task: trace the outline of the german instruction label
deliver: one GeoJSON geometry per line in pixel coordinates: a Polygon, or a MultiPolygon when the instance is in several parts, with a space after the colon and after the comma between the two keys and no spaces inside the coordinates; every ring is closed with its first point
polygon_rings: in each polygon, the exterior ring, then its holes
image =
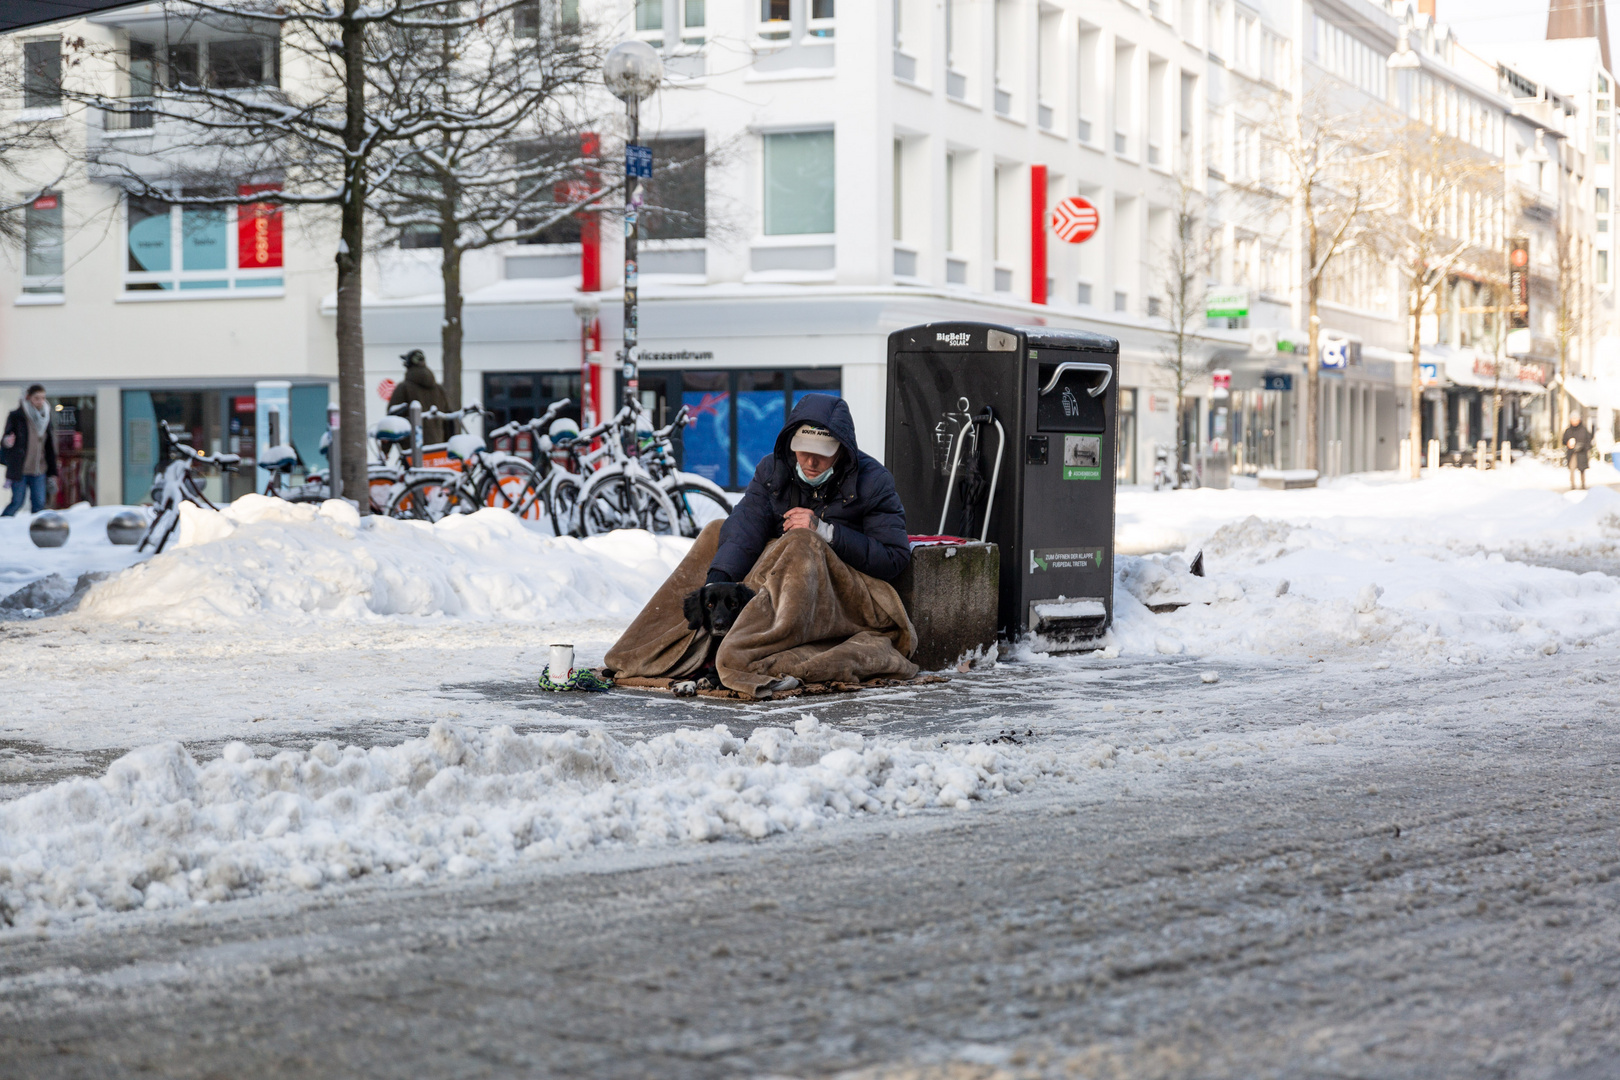
{"type": "Polygon", "coordinates": [[[1065,435],[1064,440],[1063,463],[1063,479],[1068,480],[1100,480],[1102,476],[1100,452],[1101,442],[1099,435],[1065,435]]]}

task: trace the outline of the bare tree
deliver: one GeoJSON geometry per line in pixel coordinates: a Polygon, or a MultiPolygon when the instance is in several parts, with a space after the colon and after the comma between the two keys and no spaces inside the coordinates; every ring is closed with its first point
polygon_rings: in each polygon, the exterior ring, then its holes
{"type": "Polygon", "coordinates": [[[1308,337],[1306,424],[1306,467],[1320,468],[1319,428],[1321,409],[1320,362],[1320,303],[1328,274],[1340,255],[1362,241],[1368,225],[1368,214],[1382,199],[1368,167],[1369,151],[1376,144],[1372,117],[1340,108],[1327,87],[1311,88],[1296,97],[1278,93],[1268,98],[1260,136],[1265,152],[1258,181],[1233,183],[1237,189],[1286,202],[1292,209],[1301,244],[1301,272],[1308,337]]]}
{"type": "Polygon", "coordinates": [[[1456,271],[1467,263],[1486,276],[1496,267],[1483,243],[1484,216],[1467,212],[1480,196],[1500,187],[1499,167],[1463,142],[1420,122],[1403,124],[1391,133],[1378,165],[1387,199],[1371,218],[1375,244],[1393,257],[1403,279],[1410,348],[1410,468],[1413,479],[1420,475],[1422,403],[1422,321],[1456,271]]]}
{"type": "Polygon", "coordinates": [[[1559,360],[1556,432],[1563,432],[1569,425],[1569,395],[1566,389],[1566,381],[1570,374],[1570,353],[1573,342],[1582,336],[1584,318],[1590,298],[1584,294],[1586,282],[1583,268],[1589,255],[1586,239],[1569,226],[1567,212],[1560,217],[1556,237],[1557,295],[1554,330],[1559,360]]]}
{"type": "Polygon", "coordinates": [[[1209,221],[1209,199],[1185,176],[1178,181],[1169,237],[1161,244],[1161,287],[1168,324],[1158,366],[1168,374],[1175,387],[1177,428],[1174,487],[1182,485],[1182,442],[1180,431],[1187,388],[1208,374],[1210,360],[1196,343],[1196,331],[1205,321],[1205,294],[1214,259],[1214,246],[1209,221]]]}
{"type": "Polygon", "coordinates": [[[595,162],[603,117],[592,112],[588,90],[601,66],[602,44],[569,12],[536,3],[514,12],[517,17],[403,32],[424,80],[437,86],[447,112],[491,120],[490,124],[436,127],[396,150],[397,164],[378,180],[372,205],[395,243],[439,248],[444,310],[441,331],[443,381],[452,408],[460,408],[463,337],[462,260],[467,252],[569,228],[573,220],[615,194],[618,183],[602,184],[595,162]]]}
{"type": "MultiPolygon", "coordinates": [[[[367,490],[362,285],[368,207],[374,193],[432,135],[510,129],[514,116],[545,105],[555,84],[539,78],[524,92],[509,93],[478,113],[462,108],[469,86],[445,94],[440,64],[423,62],[414,49],[424,35],[461,35],[488,21],[514,18],[516,9],[532,7],[532,0],[234,0],[229,4],[198,0],[167,0],[169,37],[154,95],[137,105],[100,87],[80,92],[80,100],[114,118],[141,112],[157,131],[165,151],[159,163],[104,144],[93,152],[102,173],[116,175],[132,195],[203,207],[270,203],[336,208],[339,224],[336,249],[337,345],[343,484],[349,493],[367,490]],[[225,64],[201,71],[178,37],[194,24],[230,27],[268,41],[274,58],[274,78],[249,57],[252,75],[225,64]]],[[[538,34],[556,32],[542,19],[538,34]]],[[[358,499],[362,514],[369,512],[366,498],[358,499]]]]}

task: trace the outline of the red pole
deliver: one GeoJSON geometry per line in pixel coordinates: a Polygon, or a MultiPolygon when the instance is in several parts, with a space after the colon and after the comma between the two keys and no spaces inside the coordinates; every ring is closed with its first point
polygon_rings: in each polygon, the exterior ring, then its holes
{"type": "Polygon", "coordinates": [[[1047,261],[1046,228],[1047,167],[1043,165],[1032,165],[1030,170],[1031,188],[1030,206],[1031,210],[1030,262],[1031,268],[1031,303],[1047,304],[1047,261]]]}
{"type": "MultiPolygon", "coordinates": [[[[596,319],[582,327],[581,414],[582,425],[593,424],[599,411],[600,395],[600,368],[590,365],[589,355],[593,348],[600,349],[600,321],[596,319]]],[[[581,246],[582,292],[592,293],[601,291],[601,242],[599,213],[592,210],[581,214],[581,246]]],[[[582,133],[581,155],[588,161],[593,161],[599,153],[599,139],[596,133],[582,133]]],[[[600,179],[596,168],[586,168],[586,190],[593,194],[600,189],[600,179]]]]}

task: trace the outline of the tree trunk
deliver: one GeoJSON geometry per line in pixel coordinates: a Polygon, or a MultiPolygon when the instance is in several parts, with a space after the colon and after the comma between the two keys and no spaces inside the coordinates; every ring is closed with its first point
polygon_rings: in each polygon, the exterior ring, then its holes
{"type": "Polygon", "coordinates": [[[441,336],[443,384],[451,411],[462,408],[462,391],[463,301],[461,277],[462,248],[447,235],[442,249],[443,317],[441,336]]]}
{"type": "Polygon", "coordinates": [[[463,299],[461,277],[463,250],[460,246],[457,216],[459,197],[454,174],[447,174],[441,178],[443,197],[440,232],[443,299],[443,315],[441,335],[442,380],[451,411],[462,408],[463,299]]]}
{"type": "Polygon", "coordinates": [[[341,42],[345,64],[346,104],[344,186],[339,250],[336,257],[337,279],[337,357],[341,427],[341,460],[344,496],[355,501],[362,516],[370,514],[366,429],[362,276],[366,171],[363,150],[365,111],[363,28],[354,20],[361,0],[344,0],[341,42]]]}
{"type": "Polygon", "coordinates": [[[1320,468],[1319,448],[1320,382],[1319,340],[1320,322],[1318,308],[1320,286],[1318,277],[1313,276],[1308,289],[1308,353],[1306,419],[1306,468],[1316,470],[1320,468]]]}
{"type": "MultiPolygon", "coordinates": [[[[1421,414],[1423,390],[1421,370],[1421,308],[1416,308],[1410,318],[1410,340],[1412,361],[1410,394],[1411,398],[1411,411],[1409,427],[1409,439],[1411,446],[1411,455],[1409,465],[1411,479],[1419,479],[1426,448],[1422,444],[1422,418],[1421,414]]],[[[1419,302],[1415,296],[1413,303],[1419,302]]]]}

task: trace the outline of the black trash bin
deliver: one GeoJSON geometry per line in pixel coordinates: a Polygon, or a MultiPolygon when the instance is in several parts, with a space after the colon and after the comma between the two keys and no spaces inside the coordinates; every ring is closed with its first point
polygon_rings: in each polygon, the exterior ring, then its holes
{"type": "Polygon", "coordinates": [[[987,540],[1000,546],[1000,630],[1009,640],[1030,632],[1048,649],[1079,648],[1104,633],[1112,621],[1117,424],[1118,340],[1085,332],[955,322],[928,324],[897,331],[889,337],[886,457],[914,534],[935,533],[987,540]]]}

